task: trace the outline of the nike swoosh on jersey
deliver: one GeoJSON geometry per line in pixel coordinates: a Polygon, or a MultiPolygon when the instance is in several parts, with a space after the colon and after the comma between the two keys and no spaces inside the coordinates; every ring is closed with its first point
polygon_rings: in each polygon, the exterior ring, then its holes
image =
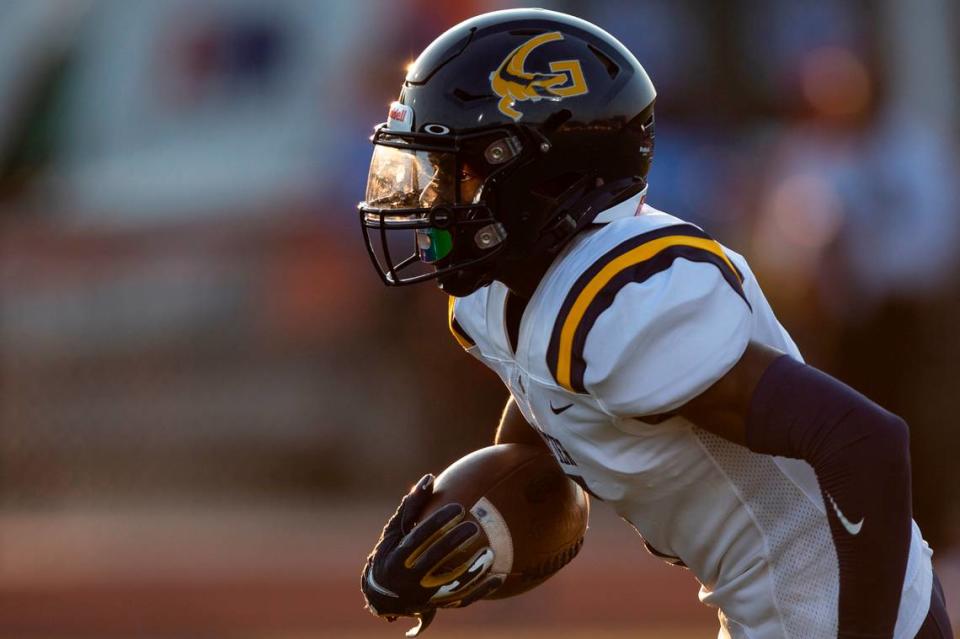
{"type": "Polygon", "coordinates": [[[843,526],[851,535],[855,536],[859,534],[866,518],[861,518],[861,520],[855,524],[846,518],[833,498],[829,493],[826,493],[829,500],[838,518],[843,526]]]}
{"type": "Polygon", "coordinates": [[[559,415],[573,406],[573,404],[571,403],[561,407],[557,408],[553,406],[552,401],[549,406],[554,414],[559,415]]]}

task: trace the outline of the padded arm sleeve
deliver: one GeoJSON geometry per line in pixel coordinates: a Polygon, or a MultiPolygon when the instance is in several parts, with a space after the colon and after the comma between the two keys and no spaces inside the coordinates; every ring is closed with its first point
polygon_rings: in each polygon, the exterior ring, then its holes
{"type": "Polygon", "coordinates": [[[833,378],[785,355],[773,362],[761,377],[751,402],[746,427],[747,445],[754,452],[803,459],[812,465],[820,485],[838,557],[840,576],[838,637],[842,639],[893,638],[908,557],[912,525],[908,430],[904,421],[833,378]]]}

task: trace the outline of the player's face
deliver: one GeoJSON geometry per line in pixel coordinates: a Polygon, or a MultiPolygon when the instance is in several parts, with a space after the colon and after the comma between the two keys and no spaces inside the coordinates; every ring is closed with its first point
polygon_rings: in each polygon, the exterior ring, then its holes
{"type": "MultiPolygon", "coordinates": [[[[457,188],[459,203],[473,203],[478,196],[482,183],[482,178],[469,162],[461,161],[454,181],[442,173],[442,168],[435,163],[433,177],[424,190],[420,199],[420,206],[425,208],[452,201],[449,192],[457,188]]],[[[447,230],[431,228],[417,231],[417,248],[421,261],[428,263],[434,263],[451,252],[453,238],[447,230]]]]}
{"type": "Polygon", "coordinates": [[[474,202],[482,184],[482,178],[473,166],[468,162],[465,161],[461,163],[457,179],[459,190],[460,201],[466,203],[470,203],[474,202]]]}
{"type": "MultiPolygon", "coordinates": [[[[476,148],[457,151],[438,151],[406,146],[404,141],[383,135],[390,144],[375,144],[367,186],[367,196],[364,204],[378,210],[365,213],[365,219],[377,226],[394,227],[391,239],[397,247],[403,244],[400,233],[413,232],[417,262],[430,268],[443,268],[443,260],[453,253],[455,235],[452,226],[459,219],[472,223],[483,208],[470,206],[479,204],[488,167],[484,159],[473,155],[490,146],[489,139],[473,144],[476,148]],[[440,215],[446,215],[451,222],[444,222],[440,215]]],[[[469,238],[462,249],[469,251],[469,238]]]]}
{"type": "Polygon", "coordinates": [[[450,180],[448,175],[443,174],[450,164],[445,166],[438,161],[432,158],[431,168],[432,176],[428,184],[423,190],[419,203],[421,207],[427,208],[437,204],[453,202],[452,195],[453,186],[458,189],[459,203],[473,203],[479,192],[482,185],[482,178],[477,170],[467,161],[461,160],[455,180],[450,180]]]}

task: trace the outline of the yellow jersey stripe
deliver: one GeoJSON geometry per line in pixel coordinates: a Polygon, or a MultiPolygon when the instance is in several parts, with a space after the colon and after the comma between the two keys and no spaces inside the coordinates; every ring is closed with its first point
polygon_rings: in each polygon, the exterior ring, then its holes
{"type": "Polygon", "coordinates": [[[466,333],[455,318],[455,307],[456,299],[453,295],[448,297],[448,327],[451,333],[462,348],[467,349],[472,348],[475,344],[466,333]]]}
{"type": "Polygon", "coordinates": [[[607,263],[586,285],[577,296],[569,312],[563,322],[560,333],[556,377],[557,382],[566,389],[574,391],[571,381],[571,367],[573,355],[574,336],[581,321],[594,299],[614,277],[625,269],[650,259],[669,247],[689,247],[709,252],[719,258],[730,270],[738,281],[742,279],[738,271],[730,261],[719,244],[712,239],[682,235],[672,235],[651,240],[628,251],[607,263]]]}

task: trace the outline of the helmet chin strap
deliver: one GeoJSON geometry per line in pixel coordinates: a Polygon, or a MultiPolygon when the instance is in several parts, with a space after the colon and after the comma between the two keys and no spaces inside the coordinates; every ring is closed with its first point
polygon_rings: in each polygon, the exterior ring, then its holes
{"type": "Polygon", "coordinates": [[[439,276],[438,283],[441,289],[446,293],[455,297],[463,297],[491,283],[494,278],[487,271],[476,268],[468,267],[440,277],[439,276]]]}
{"type": "MultiPolygon", "coordinates": [[[[566,198],[559,197],[557,206],[559,212],[552,223],[540,232],[536,247],[532,250],[524,250],[522,254],[507,257],[494,275],[480,268],[465,268],[439,278],[440,288],[445,292],[456,297],[464,297],[495,280],[529,280],[527,270],[547,267],[556,254],[581,230],[590,224],[604,211],[646,190],[646,181],[638,177],[632,177],[605,183],[592,176],[585,176],[584,180],[568,189],[566,198]],[[586,191],[589,181],[600,181],[597,185],[586,191]],[[531,260],[530,255],[540,256],[540,260],[531,260]],[[521,277],[517,277],[522,269],[521,277]]],[[[507,248],[508,256],[512,249],[507,248]]],[[[510,241],[508,234],[506,242],[510,241]]]]}
{"type": "MultiPolygon", "coordinates": [[[[567,191],[578,195],[558,198],[560,213],[546,229],[540,232],[538,241],[533,250],[518,251],[507,248],[507,259],[501,261],[491,279],[495,279],[504,283],[516,294],[524,298],[529,298],[541,278],[562,248],[582,229],[591,223],[599,213],[644,191],[646,187],[645,181],[638,178],[629,178],[605,184],[601,183],[585,193],[581,183],[567,191]]],[[[597,178],[590,177],[591,182],[597,178]]]]}
{"type": "Polygon", "coordinates": [[[646,181],[638,176],[605,183],[598,179],[599,184],[579,197],[574,196],[568,204],[561,203],[555,222],[540,234],[547,250],[552,253],[558,253],[575,234],[594,221],[601,212],[646,190],[646,181]]]}

